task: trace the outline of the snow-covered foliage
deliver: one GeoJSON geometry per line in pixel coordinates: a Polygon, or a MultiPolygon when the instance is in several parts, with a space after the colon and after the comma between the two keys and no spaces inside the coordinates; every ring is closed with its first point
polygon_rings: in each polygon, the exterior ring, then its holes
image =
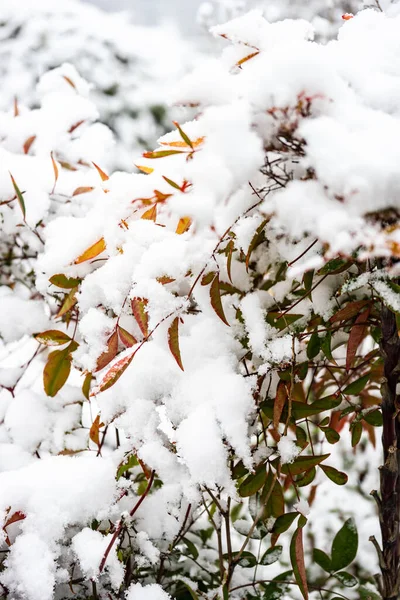
{"type": "Polygon", "coordinates": [[[72,63],[90,85],[92,98],[100,114],[101,121],[113,130],[117,142],[112,152],[111,167],[133,169],[133,155],[156,143],[157,138],[171,127],[171,111],[167,107],[169,90],[183,75],[195,59],[195,52],[189,43],[182,40],[178,31],[171,27],[143,27],[134,25],[128,13],[113,14],[107,13],[96,7],[73,0],[54,1],[50,0],[2,0],[0,4],[0,74],[2,85],[0,108],[7,111],[12,105],[16,96],[18,102],[35,108],[41,99],[35,91],[37,81],[42,74],[66,62],[72,63]]]}
{"type": "Polygon", "coordinates": [[[1,280],[0,295],[0,509],[2,513],[4,561],[0,581],[8,600],[50,600],[54,597],[149,599],[295,597],[363,584],[356,592],[361,598],[374,597],[369,568],[379,569],[368,536],[377,534],[378,520],[372,523],[373,503],[365,497],[375,482],[368,468],[374,461],[375,427],[381,424],[379,388],[383,366],[379,352],[381,304],[399,313],[399,163],[400,15],[368,9],[345,21],[337,39],[324,45],[313,42],[313,27],[304,20],[268,23],[257,10],[212,29],[227,44],[220,59],[208,59],[176,88],[176,102],[197,108],[199,116],[161,137],[158,148],[135,160],[142,173],[108,173],[110,130],[99,124],[84,81],[69,64],[43,75],[38,87],[42,108],[30,111],[17,104],[12,111],[0,115],[1,280]],[[358,469],[338,449],[343,443],[360,455],[358,469]],[[358,539],[354,516],[362,543],[359,558],[349,572],[344,571],[356,556],[358,539]],[[334,536],[331,556],[325,554],[334,536]],[[285,532],[296,522],[289,538],[285,532]]]}

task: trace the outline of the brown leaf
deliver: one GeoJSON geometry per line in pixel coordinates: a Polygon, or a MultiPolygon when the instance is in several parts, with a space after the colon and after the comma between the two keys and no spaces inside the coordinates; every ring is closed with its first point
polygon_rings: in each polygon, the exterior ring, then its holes
{"type": "Polygon", "coordinates": [[[346,362],[346,370],[349,370],[353,365],[358,347],[364,338],[366,334],[367,326],[366,322],[368,319],[370,312],[370,307],[369,307],[359,315],[351,329],[347,345],[346,362]]]}
{"type": "Polygon", "coordinates": [[[347,320],[353,317],[359,313],[361,308],[362,308],[371,302],[370,300],[359,300],[361,301],[356,301],[349,303],[343,308],[341,309],[330,318],[331,323],[338,321],[347,320]]]}
{"type": "Polygon", "coordinates": [[[52,167],[53,165],[54,179],[55,177],[53,188],[51,193],[53,194],[54,193],[58,178],[59,173],[57,165],[53,155],[53,152],[51,152],[50,157],[51,155],[52,167]]]}
{"type": "Polygon", "coordinates": [[[78,257],[74,262],[74,264],[81,264],[81,263],[96,257],[106,250],[106,246],[104,238],[101,238],[91,246],[85,250],[85,252],[78,257]]]}
{"type": "Polygon", "coordinates": [[[95,372],[99,371],[108,365],[115,357],[117,353],[118,349],[118,335],[116,329],[108,339],[107,343],[107,347],[105,351],[99,356],[97,360],[95,372]]]}
{"type": "Polygon", "coordinates": [[[85,377],[84,381],[82,385],[82,392],[85,398],[89,400],[90,389],[91,381],[93,377],[92,372],[91,374],[90,372],[86,374],[85,377]]]}
{"type": "Polygon", "coordinates": [[[219,283],[219,275],[217,274],[214,278],[212,283],[210,287],[210,293],[211,305],[218,316],[227,326],[230,326],[225,316],[221,300],[220,288],[219,283]]]}
{"type": "Polygon", "coordinates": [[[275,429],[278,430],[281,415],[285,404],[288,397],[287,387],[283,381],[279,381],[277,388],[273,411],[273,424],[275,429]]]}
{"type": "Polygon", "coordinates": [[[295,578],[304,599],[308,600],[308,588],[306,576],[304,557],[302,527],[298,527],[293,535],[290,547],[290,554],[291,562],[295,578]]]}
{"type": "Polygon", "coordinates": [[[76,87],[74,83],[68,76],[64,75],[63,76],[63,77],[68,84],[75,89],[76,89],[76,87]]]}
{"type": "Polygon", "coordinates": [[[99,447],[100,447],[100,430],[104,425],[104,423],[100,422],[100,415],[97,415],[91,426],[89,434],[90,439],[99,447]]]}
{"type": "Polygon", "coordinates": [[[184,370],[181,358],[179,343],[179,317],[176,317],[173,321],[171,325],[168,330],[168,344],[172,354],[174,357],[178,365],[182,371],[184,370]]]}
{"type": "Polygon", "coordinates": [[[146,309],[148,303],[148,299],[138,298],[133,298],[131,301],[131,305],[134,316],[144,337],[148,337],[148,315],[146,309]]]}
{"type": "Polygon", "coordinates": [[[27,154],[29,153],[29,150],[31,146],[36,138],[36,135],[33,135],[26,140],[23,146],[24,153],[27,154]]]}

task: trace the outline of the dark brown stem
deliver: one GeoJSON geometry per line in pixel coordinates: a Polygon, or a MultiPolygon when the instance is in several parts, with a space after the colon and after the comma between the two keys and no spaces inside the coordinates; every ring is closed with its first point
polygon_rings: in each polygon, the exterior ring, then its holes
{"type": "Polygon", "coordinates": [[[398,416],[399,406],[396,389],[399,380],[400,358],[400,339],[398,335],[395,315],[389,308],[382,306],[381,313],[382,337],[380,348],[384,363],[384,375],[381,386],[383,427],[382,442],[384,463],[380,468],[380,502],[378,506],[382,539],[382,551],[380,555],[380,566],[381,570],[380,585],[383,600],[395,600],[399,597],[400,581],[400,530],[399,526],[400,508],[400,455],[400,425],[398,416]]]}

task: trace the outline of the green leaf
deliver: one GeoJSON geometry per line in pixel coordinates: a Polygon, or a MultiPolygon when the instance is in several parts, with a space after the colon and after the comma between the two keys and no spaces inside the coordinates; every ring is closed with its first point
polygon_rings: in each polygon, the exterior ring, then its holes
{"type": "Polygon", "coordinates": [[[290,588],[285,582],[289,580],[292,574],[292,570],[289,570],[282,573],[277,576],[266,586],[264,591],[263,600],[279,600],[290,588]]]}
{"type": "Polygon", "coordinates": [[[347,483],[348,479],[348,478],[347,474],[327,465],[320,465],[320,467],[328,478],[338,485],[343,485],[347,483]]]}
{"type": "Polygon", "coordinates": [[[351,262],[348,261],[341,258],[335,258],[326,263],[318,272],[318,275],[323,275],[336,272],[340,272],[351,265],[351,262]]]}
{"type": "Polygon", "coordinates": [[[332,569],[331,564],[331,560],[327,554],[321,550],[316,548],[314,548],[313,553],[313,560],[324,570],[328,573],[330,573],[332,569]]]}
{"type": "Polygon", "coordinates": [[[330,329],[325,336],[325,337],[321,339],[321,349],[325,355],[328,360],[333,360],[331,348],[331,343],[332,335],[330,329]]]}
{"type": "Polygon", "coordinates": [[[187,145],[191,148],[194,149],[193,145],[190,139],[187,135],[182,129],[178,123],[174,121],[174,125],[176,126],[178,130],[180,135],[185,143],[187,145]]]}
{"type": "Polygon", "coordinates": [[[274,524],[272,531],[275,534],[279,534],[283,533],[288,530],[294,521],[298,516],[298,512],[294,512],[290,513],[287,513],[277,518],[274,524]]]}
{"type": "Polygon", "coordinates": [[[265,464],[258,468],[255,474],[250,474],[242,483],[239,488],[239,495],[242,497],[246,497],[251,496],[261,489],[265,483],[267,478],[266,466],[265,464]]]}
{"type": "Polygon", "coordinates": [[[358,395],[364,388],[368,382],[370,377],[370,375],[368,374],[361,377],[347,386],[343,391],[343,394],[350,395],[358,395]]]}
{"type": "Polygon", "coordinates": [[[309,485],[314,479],[316,475],[316,471],[315,467],[312,467],[312,468],[304,473],[300,478],[296,479],[296,485],[299,487],[303,487],[309,485]]]}
{"type": "Polygon", "coordinates": [[[13,176],[10,171],[10,175],[13,186],[23,215],[23,219],[25,222],[26,216],[26,210],[25,203],[23,197],[23,195],[20,190],[13,176]]]}
{"type": "Polygon", "coordinates": [[[380,409],[376,409],[376,410],[368,412],[362,415],[362,418],[369,424],[374,426],[378,426],[378,427],[383,425],[383,420],[382,413],[380,409]]]}
{"type": "Polygon", "coordinates": [[[82,279],[76,278],[68,277],[63,274],[57,274],[52,276],[49,280],[54,286],[64,289],[71,289],[78,286],[82,279]]]}
{"type": "Polygon", "coordinates": [[[334,577],[340,581],[345,587],[353,587],[358,584],[358,582],[357,578],[352,575],[351,574],[344,571],[342,571],[335,574],[334,577]]]}
{"type": "Polygon", "coordinates": [[[305,292],[309,295],[309,299],[312,300],[311,291],[313,280],[314,274],[314,270],[311,270],[304,273],[303,278],[303,283],[305,292]]]}
{"type": "Polygon", "coordinates": [[[360,597],[360,600],[381,600],[381,596],[376,592],[375,592],[369,588],[363,587],[361,586],[356,590],[360,597]]]}
{"type": "Polygon", "coordinates": [[[176,150],[159,150],[161,151],[147,152],[143,153],[143,157],[149,159],[156,159],[169,156],[180,154],[184,153],[184,151],[176,150]]]}
{"type": "Polygon", "coordinates": [[[331,444],[335,444],[340,440],[340,436],[338,432],[332,428],[327,427],[322,430],[324,431],[327,441],[331,444]]]}
{"type": "Polygon", "coordinates": [[[303,456],[297,457],[294,462],[290,464],[286,464],[282,465],[281,473],[285,474],[289,474],[293,476],[305,472],[319,464],[328,458],[331,454],[324,454],[326,455],[314,456],[315,455],[303,456]]]}
{"type": "Polygon", "coordinates": [[[56,346],[63,345],[71,341],[71,337],[61,331],[55,330],[48,330],[34,335],[34,337],[40,344],[48,346],[56,346]]]}
{"type": "Polygon", "coordinates": [[[272,564],[277,561],[280,557],[282,553],[282,546],[277,545],[279,546],[272,547],[267,550],[263,555],[260,561],[260,564],[264,566],[272,564]]]}
{"type": "Polygon", "coordinates": [[[197,549],[195,544],[190,540],[187,538],[183,538],[182,541],[184,542],[187,547],[189,554],[196,560],[198,559],[199,553],[197,549]]]}
{"type": "Polygon", "coordinates": [[[188,591],[192,599],[193,600],[199,600],[199,596],[196,593],[189,585],[186,581],[179,580],[185,587],[188,591]]]}
{"type": "Polygon", "coordinates": [[[317,330],[314,330],[314,331],[311,336],[307,346],[307,356],[309,360],[313,359],[317,356],[320,351],[320,340],[318,336],[317,330]]]}
{"type": "Polygon", "coordinates": [[[347,567],[356,557],[358,546],[358,535],[355,523],[351,517],[345,522],[343,526],[336,535],[332,543],[332,548],[331,552],[332,560],[332,571],[335,572],[347,567]]]}
{"type": "MultiPolygon", "coordinates": [[[[243,551],[241,555],[239,560],[237,564],[244,568],[250,568],[254,567],[257,563],[257,558],[251,553],[247,551],[243,551]]],[[[233,558],[235,558],[235,554],[234,553],[233,558]]]]}
{"type": "Polygon", "coordinates": [[[63,350],[52,351],[49,356],[46,364],[44,368],[43,376],[44,388],[46,394],[51,397],[54,397],[67,381],[71,368],[71,362],[72,358],[71,353],[77,348],[77,344],[75,342],[71,342],[68,347],[63,350]]]}
{"type": "Polygon", "coordinates": [[[359,443],[362,433],[362,425],[360,421],[354,421],[351,427],[351,443],[352,447],[354,447],[359,443]]]}

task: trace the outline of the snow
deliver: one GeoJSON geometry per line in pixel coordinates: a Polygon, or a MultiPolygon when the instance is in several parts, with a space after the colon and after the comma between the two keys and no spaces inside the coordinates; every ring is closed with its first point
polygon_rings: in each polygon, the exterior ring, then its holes
{"type": "Polygon", "coordinates": [[[160,586],[156,584],[152,584],[143,586],[139,583],[131,585],[126,595],[126,600],[169,600],[170,596],[160,586]]]}

